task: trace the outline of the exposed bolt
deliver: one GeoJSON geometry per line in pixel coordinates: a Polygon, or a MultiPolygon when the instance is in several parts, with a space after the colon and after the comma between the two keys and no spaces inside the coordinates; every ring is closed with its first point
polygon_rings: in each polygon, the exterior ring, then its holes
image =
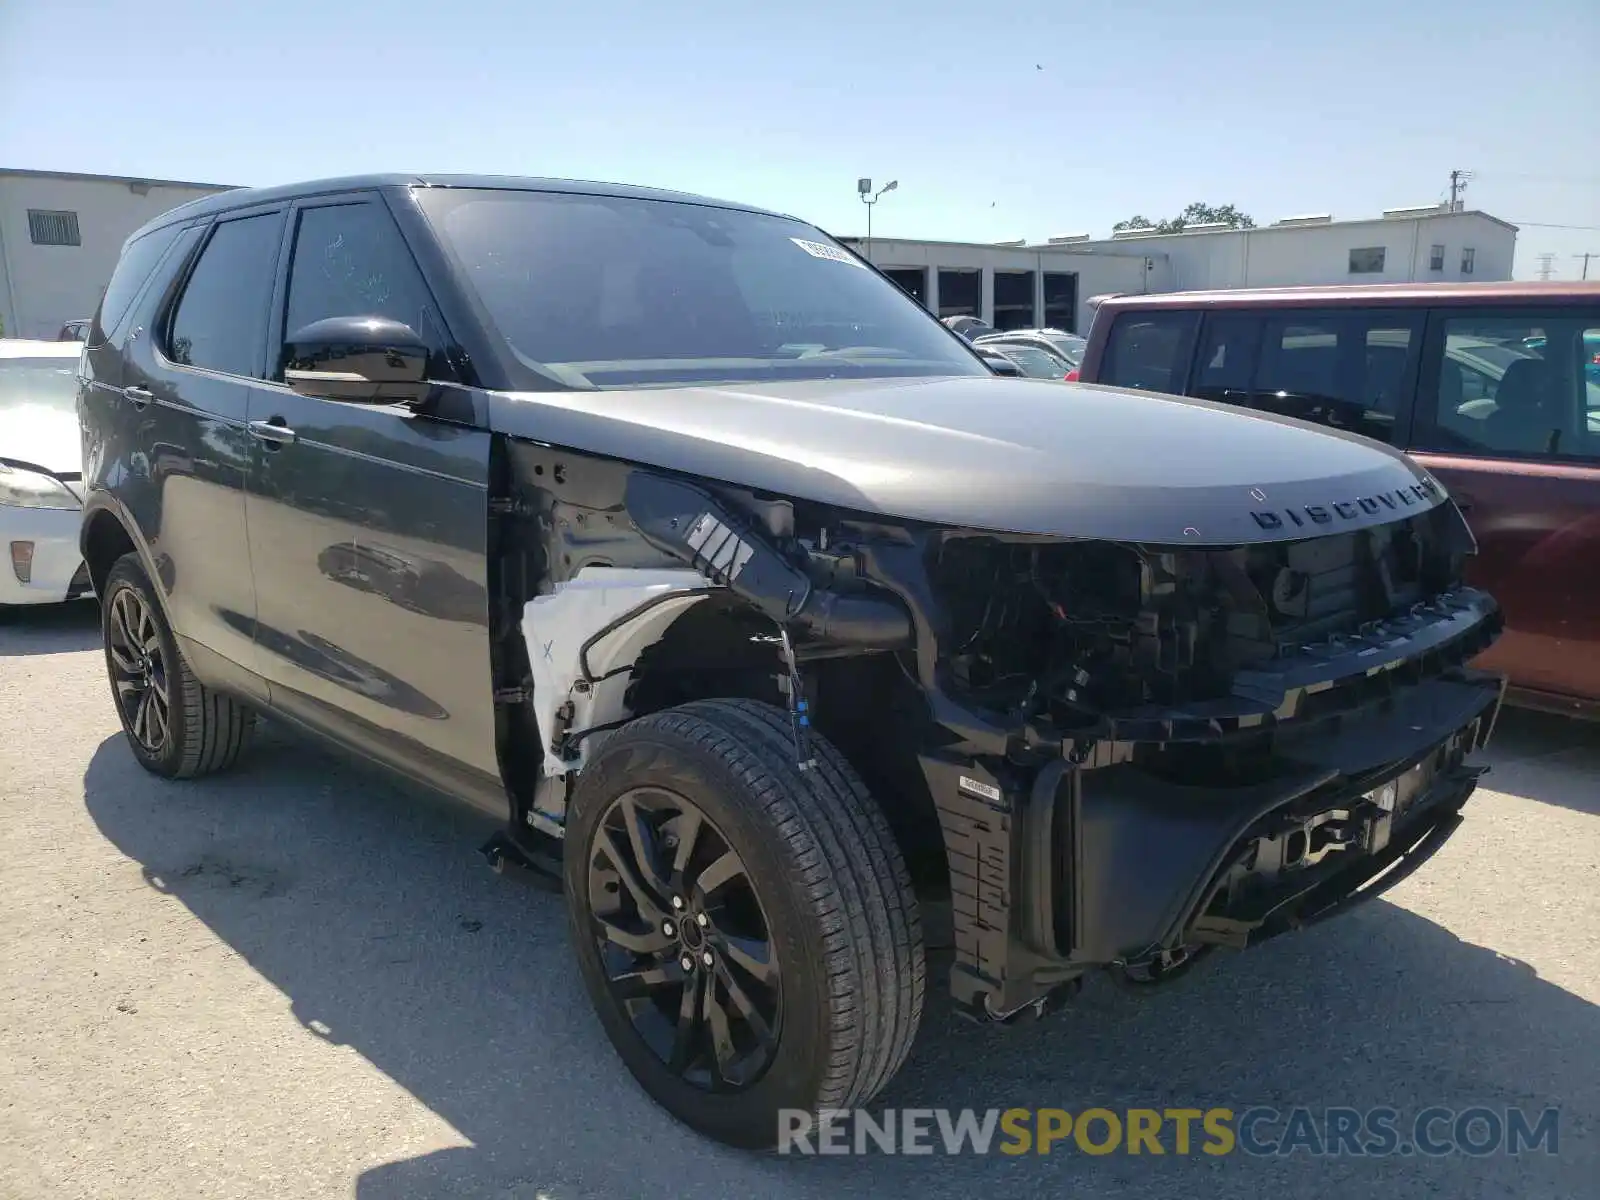
{"type": "Polygon", "coordinates": [[[709,926],[709,921],[708,917],[705,913],[701,913],[696,916],[696,921],[699,926],[703,928],[709,926]]]}
{"type": "Polygon", "coordinates": [[[712,953],[708,950],[703,953],[702,958],[702,963],[707,967],[711,967],[714,961],[712,953]]]}
{"type": "Polygon", "coordinates": [[[685,954],[680,960],[680,965],[685,972],[689,972],[693,970],[694,966],[693,958],[689,955],[685,954]]]}
{"type": "Polygon", "coordinates": [[[671,901],[672,907],[676,910],[682,910],[684,906],[684,902],[682,898],[678,896],[674,896],[671,901]]]}
{"type": "Polygon", "coordinates": [[[662,929],[665,936],[672,937],[676,935],[676,929],[674,925],[671,921],[664,921],[662,929]]]}

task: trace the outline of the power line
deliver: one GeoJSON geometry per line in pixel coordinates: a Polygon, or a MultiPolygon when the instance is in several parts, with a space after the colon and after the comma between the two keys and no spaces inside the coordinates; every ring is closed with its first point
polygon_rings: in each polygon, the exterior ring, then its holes
{"type": "Polygon", "coordinates": [[[1600,231],[1600,226],[1557,224],[1523,221],[1510,221],[1509,223],[1522,227],[1585,231],[1600,231]]]}
{"type": "Polygon", "coordinates": [[[1600,177],[1563,176],[1509,172],[1491,171],[1486,178],[1493,179],[1511,179],[1528,182],[1541,182],[1563,184],[1572,184],[1584,186],[1600,186],[1600,177]]]}

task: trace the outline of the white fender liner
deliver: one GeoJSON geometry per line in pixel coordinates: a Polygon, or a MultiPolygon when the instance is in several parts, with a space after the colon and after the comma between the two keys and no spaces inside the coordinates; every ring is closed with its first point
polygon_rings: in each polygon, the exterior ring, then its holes
{"type": "Polygon", "coordinates": [[[572,712],[564,727],[568,733],[580,733],[627,717],[624,697],[633,666],[644,649],[659,640],[678,616],[718,588],[694,569],[584,567],[570,581],[555,584],[553,591],[525,603],[521,625],[534,682],[533,703],[542,741],[543,774],[549,778],[581,770],[586,763],[590,738],[576,742],[576,751],[565,757],[552,743],[562,705],[571,702],[572,712]]]}

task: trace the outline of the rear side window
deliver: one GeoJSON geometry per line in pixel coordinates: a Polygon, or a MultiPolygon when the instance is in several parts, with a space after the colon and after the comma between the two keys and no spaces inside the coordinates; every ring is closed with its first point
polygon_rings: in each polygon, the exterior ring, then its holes
{"type": "Polygon", "coordinates": [[[134,241],[125,248],[113,272],[101,301],[99,320],[102,331],[108,336],[116,330],[164,254],[176,238],[180,227],[173,226],[153,231],[134,241]]]}
{"type": "MultiPolygon", "coordinates": [[[[368,201],[303,209],[298,217],[283,333],[287,339],[310,323],[332,317],[379,316],[403,322],[419,335],[436,354],[444,348],[443,326],[411,253],[386,210],[368,201]]],[[[281,378],[281,361],[273,378],[281,378]]]]}
{"type": "Polygon", "coordinates": [[[175,363],[238,376],[260,378],[268,311],[281,229],[281,213],[271,213],[220,222],[201,253],[175,308],[169,330],[167,355],[175,363]]]}
{"type": "Polygon", "coordinates": [[[1600,461],[1600,310],[1566,315],[1497,313],[1447,315],[1431,342],[1430,358],[1436,382],[1424,404],[1432,425],[1418,436],[1423,448],[1495,457],[1600,461]]]}
{"type": "Polygon", "coordinates": [[[1185,384],[1186,369],[1198,316],[1192,312],[1131,312],[1117,316],[1109,337],[1100,382],[1116,386],[1164,392],[1182,392],[1185,384]]]}
{"type": "Polygon", "coordinates": [[[1218,312],[1207,317],[1201,338],[1192,393],[1206,399],[1237,404],[1347,430],[1390,443],[1406,410],[1405,393],[1414,370],[1422,322],[1420,311],[1339,309],[1330,311],[1218,312]]]}

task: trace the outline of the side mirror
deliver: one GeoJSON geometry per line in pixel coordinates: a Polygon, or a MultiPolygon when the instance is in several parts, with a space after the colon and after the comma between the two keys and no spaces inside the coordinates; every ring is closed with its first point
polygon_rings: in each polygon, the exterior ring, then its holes
{"type": "Polygon", "coordinates": [[[303,327],[285,341],[285,383],[299,395],[358,403],[394,403],[419,401],[427,395],[430,386],[426,381],[429,351],[419,335],[406,324],[382,316],[330,317],[303,327]]]}

